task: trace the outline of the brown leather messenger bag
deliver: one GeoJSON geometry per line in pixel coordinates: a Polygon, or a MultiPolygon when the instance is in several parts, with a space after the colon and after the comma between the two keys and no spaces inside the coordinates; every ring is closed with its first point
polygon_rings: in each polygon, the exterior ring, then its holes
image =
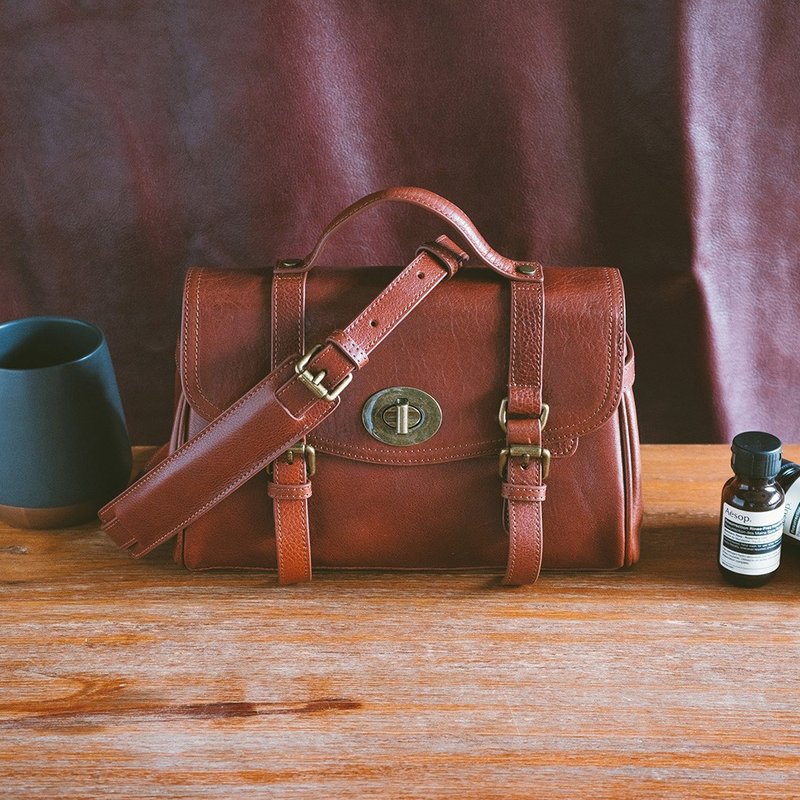
{"type": "Polygon", "coordinates": [[[373,193],[345,210],[329,224],[306,259],[282,261],[261,273],[193,268],[187,275],[179,355],[179,400],[168,454],[99,513],[103,527],[116,544],[138,558],[177,535],[176,558],[192,569],[232,568],[277,569],[282,584],[310,580],[312,566],[375,569],[505,569],[505,585],[533,583],[542,569],[612,569],[636,562],[640,516],[639,446],[633,397],[633,352],[625,331],[624,302],[620,274],[612,268],[545,268],[533,261],[512,261],[493,250],[461,210],[428,190],[404,187],[373,193]],[[401,201],[426,208],[454,227],[488,270],[466,268],[467,254],[446,235],[424,244],[400,274],[388,268],[348,269],[327,267],[308,280],[329,237],[352,217],[381,201],[401,201]],[[432,290],[453,277],[446,289],[432,290]],[[374,297],[378,284],[389,284],[374,297]]]}

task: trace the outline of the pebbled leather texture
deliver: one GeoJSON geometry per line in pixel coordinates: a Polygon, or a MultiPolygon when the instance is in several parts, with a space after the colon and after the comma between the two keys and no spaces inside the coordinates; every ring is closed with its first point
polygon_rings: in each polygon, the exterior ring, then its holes
{"type": "MultiPolygon", "coordinates": [[[[518,585],[535,581],[541,568],[613,568],[633,563],[638,556],[639,499],[638,438],[632,392],[633,352],[625,332],[624,300],[618,273],[612,269],[531,268],[513,280],[501,269],[461,269],[467,255],[447,236],[422,246],[413,262],[392,279],[393,268],[335,269],[281,264],[271,272],[248,273],[193,269],[187,276],[180,353],[181,388],[171,455],[100,512],[104,527],[115,542],[139,557],[180,530],[176,556],[190,568],[276,568],[282,583],[309,580],[314,566],[457,569],[506,565],[504,584],[518,585]],[[438,399],[444,416],[434,438],[402,448],[374,441],[359,422],[365,398],[390,385],[417,386],[438,399]],[[336,399],[316,396],[293,368],[307,341],[320,344],[307,369],[330,391],[358,370],[355,381],[336,399]],[[304,436],[318,449],[313,491],[302,458],[280,454],[304,436]],[[517,451],[546,445],[554,458],[546,485],[542,460],[517,451]],[[502,478],[496,461],[502,446],[510,448],[502,478]],[[497,414],[502,397],[507,397],[504,437],[497,414]],[[432,289],[448,276],[455,279],[433,294],[432,289]],[[265,464],[273,463],[272,480],[264,476],[265,464]],[[219,537],[220,530],[236,530],[236,537],[219,537]],[[551,405],[545,429],[543,403],[551,405]],[[267,360],[275,368],[261,379],[267,360]]],[[[469,221],[455,215],[456,226],[470,233],[469,221]]]]}
{"type": "MultiPolygon", "coordinates": [[[[498,454],[507,441],[496,419],[501,399],[508,393],[510,330],[510,282],[490,270],[468,266],[430,296],[369,358],[369,362],[340,397],[340,407],[307,437],[317,450],[317,469],[309,504],[312,558],[315,567],[462,569],[506,569],[509,539],[503,521],[503,486],[498,474],[498,454]],[[413,385],[435,396],[444,414],[440,431],[428,442],[401,448],[380,444],[365,432],[361,419],[361,407],[374,392],[392,385],[413,385]]],[[[633,352],[626,339],[624,299],[617,271],[609,268],[545,268],[543,398],[552,408],[542,441],[554,454],[543,507],[542,568],[547,569],[611,569],[635,563],[639,554],[638,534],[640,518],[638,442],[633,403],[633,352]]],[[[187,435],[195,435],[221,410],[257,381],[269,352],[269,273],[196,269],[187,276],[180,375],[193,403],[187,435]]],[[[175,556],[190,569],[234,568],[275,569],[275,543],[264,475],[258,475],[188,528],[175,556]],[[221,541],[218,530],[237,530],[239,534],[221,541]]],[[[399,270],[391,267],[348,268],[321,266],[308,275],[306,341],[311,345],[356,314],[399,270]]]]}
{"type": "MultiPolygon", "coordinates": [[[[318,470],[308,503],[313,564],[323,567],[408,568],[510,568],[510,584],[533,579],[540,563],[546,568],[617,568],[637,561],[640,518],[638,439],[632,393],[634,353],[626,336],[622,285],[617,270],[600,268],[544,268],[544,285],[547,305],[540,337],[544,343],[541,398],[525,389],[530,376],[515,381],[510,392],[511,283],[495,272],[468,266],[424,303],[369,358],[369,363],[340,399],[340,408],[308,435],[317,452],[318,470]],[[413,385],[431,393],[442,405],[443,423],[430,441],[401,449],[373,440],[362,427],[361,407],[374,392],[391,385],[413,385]],[[547,487],[535,467],[514,484],[499,479],[497,457],[506,440],[496,418],[501,399],[510,393],[520,414],[538,414],[542,398],[552,406],[547,427],[533,436],[512,418],[511,433],[519,442],[541,438],[554,456],[547,487]],[[512,523],[523,535],[534,527],[544,532],[538,557],[533,542],[519,540],[524,563],[514,556],[504,522],[504,503],[510,502],[512,523]]],[[[202,270],[187,275],[180,377],[192,409],[188,436],[196,433],[259,378],[259,367],[269,350],[267,292],[270,273],[202,270]]],[[[252,522],[270,517],[257,476],[188,528],[175,556],[193,570],[235,566],[269,570],[275,566],[275,530],[252,522]],[[235,526],[241,534],[221,543],[215,531],[235,526]]],[[[398,270],[390,267],[338,268],[324,266],[311,273],[306,283],[306,340],[313,343],[352,317],[398,270]]],[[[537,327],[521,294],[516,372],[525,374],[533,361],[537,327]]],[[[524,294],[530,285],[514,283],[524,294]]]]}
{"type": "MultiPolygon", "coordinates": [[[[142,556],[201,517],[308,433],[337,407],[339,400],[335,393],[353,373],[354,366],[335,346],[325,343],[307,365],[307,371],[325,379],[324,386],[330,394],[319,396],[310,390],[306,381],[296,368],[297,360],[294,356],[283,362],[215,419],[146,475],[99,511],[98,515],[105,530],[115,542],[136,557],[142,556]]],[[[456,254],[447,269],[423,251],[344,329],[344,333],[368,353],[381,342],[441,281],[455,274],[464,253],[456,254]]],[[[439,237],[439,243],[447,243],[446,237],[439,237]]]]}
{"type": "MultiPolygon", "coordinates": [[[[268,494],[272,498],[278,578],[280,584],[289,584],[311,581],[312,569],[307,499],[312,495],[312,488],[308,479],[306,459],[303,455],[293,453],[278,458],[271,464],[271,479],[268,486],[268,494]]],[[[271,355],[271,369],[275,368],[281,361],[292,356],[299,358],[305,351],[305,294],[306,272],[293,272],[275,269],[272,278],[271,320],[272,326],[271,355]]],[[[298,444],[305,445],[305,437],[298,444]]]]}
{"type": "MultiPolygon", "coordinates": [[[[308,440],[323,452],[383,464],[447,461],[482,455],[497,455],[506,438],[496,422],[500,401],[507,393],[509,348],[510,282],[485,269],[468,266],[416,309],[410,323],[399,327],[370,358],[370,363],[341,399],[348,413],[335,415],[315,430],[308,440]],[[363,428],[359,411],[370,394],[391,385],[415,385],[452,406],[435,438],[415,448],[398,448],[376,442],[363,428]]],[[[624,382],[622,365],[626,346],[624,295],[619,273],[612,268],[545,268],[547,314],[543,325],[546,348],[543,369],[543,396],[552,408],[542,439],[557,457],[574,450],[577,439],[609,420],[618,410],[624,382]]],[[[269,272],[196,269],[188,272],[184,295],[180,370],[183,389],[197,416],[210,421],[263,377],[263,364],[269,363],[269,334],[263,330],[269,318],[269,272]]],[[[324,266],[314,270],[307,281],[307,343],[314,344],[357,314],[400,271],[398,267],[341,268],[324,266]]]]}
{"type": "MultiPolygon", "coordinates": [[[[515,446],[543,446],[543,405],[542,388],[545,306],[544,289],[541,283],[511,283],[508,392],[506,403],[506,444],[509,449],[515,446]]],[[[513,455],[512,449],[506,463],[501,494],[505,499],[507,527],[509,538],[509,554],[503,584],[514,586],[534,582],[538,576],[542,565],[543,523],[542,505],[546,495],[544,463],[540,458],[513,455]]]]}

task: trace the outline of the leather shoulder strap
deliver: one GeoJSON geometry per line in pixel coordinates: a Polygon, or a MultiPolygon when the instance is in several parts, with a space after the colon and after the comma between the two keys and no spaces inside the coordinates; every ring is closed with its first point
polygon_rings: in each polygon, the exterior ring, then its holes
{"type": "Polygon", "coordinates": [[[421,247],[418,255],[377,298],[343,330],[332,332],[324,343],[313,348],[297,362],[293,356],[280,363],[267,376],[183,446],[98,512],[103,528],[117,545],[139,558],[186,527],[287,450],[332,413],[339,404],[338,395],[348,385],[355,371],[366,364],[370,353],[444,279],[454,274],[467,259],[466,253],[445,236],[437,238],[438,247],[421,247]]]}

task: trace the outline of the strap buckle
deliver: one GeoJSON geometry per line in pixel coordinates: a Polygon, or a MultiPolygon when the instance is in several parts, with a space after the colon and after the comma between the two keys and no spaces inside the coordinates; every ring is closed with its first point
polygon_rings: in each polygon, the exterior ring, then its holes
{"type": "MultiPolygon", "coordinates": [[[[279,458],[285,457],[286,463],[290,464],[294,463],[294,457],[297,456],[303,457],[306,463],[306,473],[308,478],[314,477],[316,470],[316,450],[312,445],[305,443],[298,443],[285,451],[279,458]]],[[[269,465],[268,472],[271,478],[274,463],[269,465]]]]}
{"type": "Polygon", "coordinates": [[[310,479],[316,472],[316,453],[315,449],[312,445],[305,443],[300,443],[289,448],[284,454],[288,464],[292,464],[294,460],[295,455],[303,457],[306,463],[307,475],[310,479]]]}
{"type": "Polygon", "coordinates": [[[326,376],[326,371],[322,370],[316,374],[307,369],[308,365],[323,348],[323,344],[317,344],[308,351],[295,365],[294,369],[301,383],[313,393],[317,398],[332,401],[336,399],[352,380],[352,372],[345,376],[336,386],[329,390],[322,383],[326,376]]]}
{"type": "MultiPolygon", "coordinates": [[[[504,433],[507,433],[508,405],[508,396],[501,401],[498,417],[498,420],[500,427],[504,433]]],[[[542,403],[539,417],[541,425],[543,431],[548,421],[550,408],[548,404],[542,403]]]]}
{"type": "Polygon", "coordinates": [[[549,473],[551,457],[551,453],[548,449],[538,445],[512,445],[501,450],[499,456],[499,474],[502,480],[506,478],[506,472],[509,459],[518,457],[523,459],[522,464],[523,468],[527,467],[530,463],[531,459],[542,460],[542,480],[546,479],[549,473]]]}

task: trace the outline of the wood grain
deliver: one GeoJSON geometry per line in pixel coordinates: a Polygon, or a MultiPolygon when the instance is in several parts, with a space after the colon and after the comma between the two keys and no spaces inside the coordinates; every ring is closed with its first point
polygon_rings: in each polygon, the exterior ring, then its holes
{"type": "MultiPolygon", "coordinates": [[[[134,564],[92,526],[54,532],[0,531],[0,796],[12,798],[160,797],[513,798],[800,797],[800,656],[800,557],[788,551],[776,580],[759,590],[727,587],[717,575],[715,552],[719,491],[728,474],[729,450],[723,446],[647,446],[643,452],[646,517],[640,565],[630,572],[545,574],[536,587],[503,591],[490,575],[321,574],[311,586],[279,588],[264,574],[189,574],[171,563],[168,551],[134,564]]],[[[800,459],[800,446],[787,453],[800,459]]]]}

